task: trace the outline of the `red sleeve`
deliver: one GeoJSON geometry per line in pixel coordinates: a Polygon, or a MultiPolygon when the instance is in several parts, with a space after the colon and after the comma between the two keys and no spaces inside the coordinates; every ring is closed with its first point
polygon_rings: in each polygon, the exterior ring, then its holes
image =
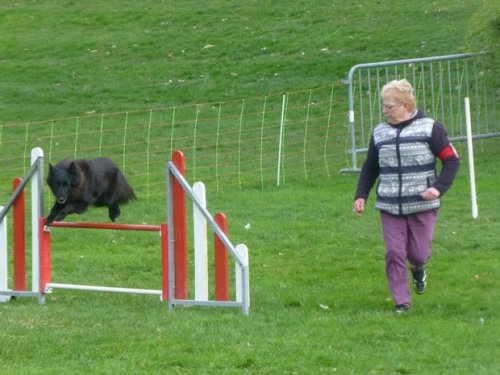
{"type": "Polygon", "coordinates": [[[454,148],[451,143],[449,145],[445,147],[439,152],[438,157],[441,161],[443,161],[449,159],[450,157],[454,157],[458,158],[459,157],[458,154],[454,148]]]}

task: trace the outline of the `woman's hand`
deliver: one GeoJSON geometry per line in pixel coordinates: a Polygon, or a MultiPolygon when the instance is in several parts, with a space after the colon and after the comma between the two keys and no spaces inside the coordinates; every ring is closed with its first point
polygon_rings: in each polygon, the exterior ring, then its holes
{"type": "Polygon", "coordinates": [[[437,199],[440,197],[440,193],[437,189],[433,187],[430,187],[421,193],[420,194],[420,195],[424,200],[429,201],[437,199]]]}
{"type": "Polygon", "coordinates": [[[359,216],[363,213],[365,205],[365,199],[361,198],[359,198],[355,200],[354,205],[354,213],[359,216]]]}

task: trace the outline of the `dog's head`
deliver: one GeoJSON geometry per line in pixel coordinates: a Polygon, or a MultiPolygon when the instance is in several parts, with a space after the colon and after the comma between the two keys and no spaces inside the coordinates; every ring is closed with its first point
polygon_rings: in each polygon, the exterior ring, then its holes
{"type": "Polygon", "coordinates": [[[77,166],[74,162],[70,162],[68,167],[66,167],[63,162],[53,167],[49,162],[49,173],[47,178],[47,182],[58,203],[65,204],[72,193],[72,191],[78,187],[80,183],[80,174],[77,166]]]}

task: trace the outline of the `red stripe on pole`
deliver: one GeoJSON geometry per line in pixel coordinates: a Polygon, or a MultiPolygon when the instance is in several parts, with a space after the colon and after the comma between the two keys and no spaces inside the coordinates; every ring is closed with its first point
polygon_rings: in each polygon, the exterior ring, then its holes
{"type": "Polygon", "coordinates": [[[168,300],[169,279],[168,258],[168,232],[167,223],[163,223],[161,226],[161,251],[162,273],[162,300],[164,301],[168,300]]]}
{"type": "MultiPolygon", "coordinates": [[[[188,294],[187,275],[187,231],[186,208],[186,195],[180,183],[172,175],[173,209],[173,216],[174,223],[169,223],[174,225],[174,253],[175,275],[175,299],[187,299],[188,294]]],[[[178,150],[173,152],[172,157],[172,162],[181,174],[185,177],[185,165],[184,154],[178,150]]]]}
{"type": "MultiPolygon", "coordinates": [[[[215,281],[215,299],[218,301],[229,301],[229,286],[228,269],[227,250],[215,232],[214,237],[214,241],[215,281]]],[[[224,213],[215,213],[214,219],[222,231],[227,235],[228,232],[227,227],[227,220],[224,213]]]]}
{"type": "MultiPolygon", "coordinates": [[[[23,189],[20,194],[13,204],[13,231],[14,235],[13,242],[14,288],[15,291],[26,291],[26,274],[25,235],[25,193],[23,189]]],[[[21,178],[18,177],[13,180],[13,191],[23,182],[21,178]]]]}
{"type": "Polygon", "coordinates": [[[45,226],[46,218],[42,216],[39,220],[39,248],[40,254],[39,258],[40,266],[40,293],[44,293],[45,291],[46,284],[51,281],[51,243],[50,230],[46,229],[45,226]]]}

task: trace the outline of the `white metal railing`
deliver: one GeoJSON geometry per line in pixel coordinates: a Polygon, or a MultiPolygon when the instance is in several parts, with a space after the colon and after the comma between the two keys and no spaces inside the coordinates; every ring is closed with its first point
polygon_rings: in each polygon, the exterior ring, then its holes
{"type": "Polygon", "coordinates": [[[496,124],[496,89],[485,75],[484,60],[485,54],[467,53],[441,56],[357,64],[351,68],[344,83],[348,85],[349,134],[350,140],[349,151],[351,158],[351,166],[343,171],[358,171],[357,154],[366,152],[371,130],[384,119],[379,93],[382,86],[390,80],[405,78],[414,85],[418,108],[445,126],[452,141],[466,141],[466,130],[465,111],[463,103],[465,97],[470,97],[474,139],[500,136],[500,124],[496,124]]]}

